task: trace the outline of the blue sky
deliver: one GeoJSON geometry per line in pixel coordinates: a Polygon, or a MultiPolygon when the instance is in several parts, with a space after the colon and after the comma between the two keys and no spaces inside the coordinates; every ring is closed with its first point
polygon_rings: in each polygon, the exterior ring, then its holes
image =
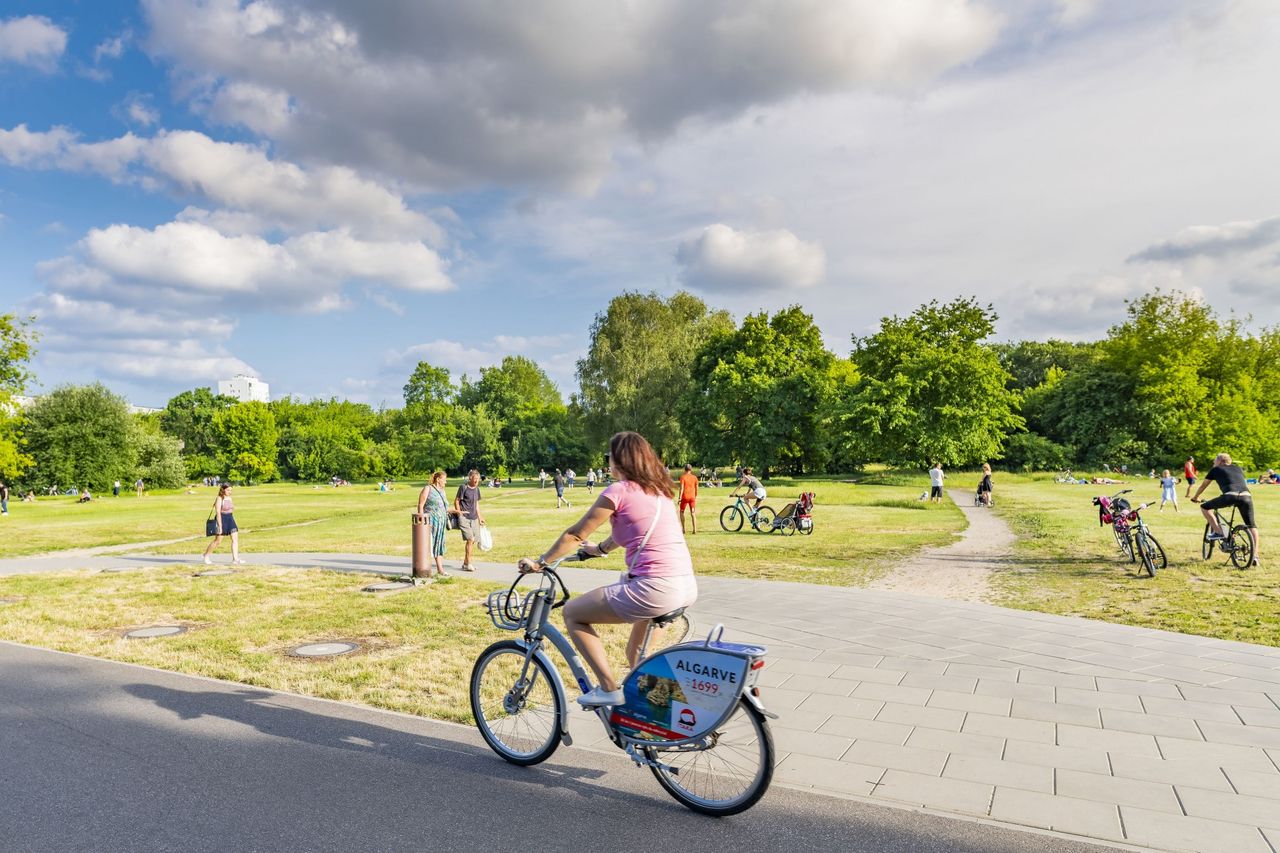
{"type": "Polygon", "coordinates": [[[814,314],[832,349],[929,299],[974,295],[997,306],[1000,337],[1095,337],[1123,316],[1123,301],[1155,287],[1185,289],[1264,324],[1280,321],[1280,171],[1273,166],[1280,128],[1272,85],[1280,76],[1280,24],[1267,1],[1151,2],[928,0],[566,2],[461,4],[430,0],[171,0],[6,3],[0,17],[0,310],[35,315],[43,339],[35,367],[42,386],[100,380],[141,405],[161,405],[174,393],[246,370],[270,382],[273,395],[334,396],[398,406],[400,387],[418,358],[470,374],[515,352],[537,359],[568,396],[592,319],[619,290],[691,290],[736,315],[798,303],[814,314]]]}

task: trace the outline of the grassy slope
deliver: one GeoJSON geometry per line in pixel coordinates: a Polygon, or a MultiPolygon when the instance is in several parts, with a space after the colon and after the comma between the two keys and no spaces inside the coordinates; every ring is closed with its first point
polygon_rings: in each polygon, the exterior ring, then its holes
{"type": "Polygon", "coordinates": [[[1124,486],[1063,485],[1052,482],[1052,476],[1020,477],[997,476],[997,512],[1009,521],[1020,538],[1017,563],[997,576],[998,603],[1019,608],[1090,617],[1128,624],[1280,646],[1280,563],[1268,559],[1268,535],[1280,504],[1280,487],[1253,487],[1262,540],[1262,568],[1241,571],[1233,568],[1220,553],[1205,563],[1199,555],[1204,524],[1197,507],[1182,499],[1186,486],[1179,486],[1180,512],[1145,510],[1146,521],[1168,554],[1169,568],[1153,579],[1138,575],[1138,567],[1122,559],[1109,528],[1099,527],[1091,497],[1132,487],[1132,502],[1159,501],[1158,482],[1140,476],[1124,486]]]}

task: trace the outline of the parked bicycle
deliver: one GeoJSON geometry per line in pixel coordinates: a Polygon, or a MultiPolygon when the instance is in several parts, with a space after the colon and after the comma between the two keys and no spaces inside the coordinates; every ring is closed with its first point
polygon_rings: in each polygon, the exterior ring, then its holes
{"type": "Polygon", "coordinates": [[[724,508],[720,515],[720,525],[726,532],[736,532],[742,529],[744,521],[749,521],[753,529],[762,532],[769,532],[773,530],[776,513],[772,508],[766,505],[759,505],[753,510],[746,503],[741,495],[734,495],[735,503],[724,508]]]}
{"type": "Polygon", "coordinates": [[[1236,507],[1232,505],[1229,519],[1225,521],[1218,509],[1212,510],[1219,527],[1226,535],[1220,539],[1211,539],[1210,535],[1213,531],[1213,525],[1206,523],[1202,541],[1202,559],[1207,561],[1213,556],[1215,544],[1228,555],[1231,561],[1237,568],[1244,569],[1250,567],[1253,556],[1253,542],[1248,528],[1243,524],[1236,524],[1236,507]]]}
{"type": "Polygon", "coordinates": [[[1093,504],[1099,507],[1099,524],[1110,524],[1122,552],[1132,562],[1141,562],[1149,577],[1155,577],[1157,571],[1167,567],[1167,558],[1163,548],[1147,526],[1140,512],[1149,506],[1146,502],[1134,508],[1123,496],[1133,491],[1126,489],[1110,497],[1098,496],[1093,499],[1093,504]]]}
{"type": "MultiPolygon", "coordinates": [[[[648,767],[667,793],[692,810],[716,817],[743,812],[759,801],[769,787],[774,769],[774,746],[767,719],[777,716],[765,710],[756,682],[767,648],[723,641],[723,625],[717,625],[704,641],[684,642],[645,657],[653,631],[683,617],[684,607],[650,621],[636,666],[623,683],[624,705],[586,708],[598,716],[610,739],[638,766],[648,767]]],[[[527,767],[549,759],[561,742],[572,745],[567,723],[569,703],[560,673],[548,654],[547,644],[559,652],[579,689],[585,694],[594,686],[573,645],[548,618],[569,599],[569,592],[556,570],[563,559],[534,574],[540,585],[527,592],[517,591],[522,575],[506,590],[494,591],[486,601],[492,623],[503,630],[524,632],[522,638],[496,642],[481,653],[474,666],[470,684],[470,703],[478,728],[488,745],[507,762],[527,767]]]]}

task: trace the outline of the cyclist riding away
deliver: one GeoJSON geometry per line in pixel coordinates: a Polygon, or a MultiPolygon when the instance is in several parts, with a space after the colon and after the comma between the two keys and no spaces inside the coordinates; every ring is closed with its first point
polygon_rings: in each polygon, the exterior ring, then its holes
{"type": "Polygon", "coordinates": [[[620,546],[625,549],[627,569],[617,583],[574,597],[564,607],[564,620],[571,639],[597,677],[598,686],[577,700],[584,706],[621,705],[624,701],[621,685],[615,678],[594,624],[633,624],[627,647],[627,659],[634,668],[649,620],[693,603],[698,597],[690,553],[671,503],[674,491],[670,473],[645,438],[634,432],[621,432],[612,437],[609,450],[610,474],[613,480],[582,518],[566,530],[544,554],[537,558],[522,558],[517,565],[521,572],[538,572],[555,561],[580,549],[591,556],[603,556],[620,546]],[[611,525],[611,535],[596,545],[587,538],[605,522],[611,525]]]}
{"type": "Polygon", "coordinates": [[[1202,513],[1214,531],[1207,538],[1214,541],[1227,538],[1228,532],[1223,531],[1213,510],[1235,506],[1239,511],[1243,524],[1248,528],[1253,546],[1253,566],[1259,566],[1258,554],[1259,538],[1255,522],[1252,496],[1247,486],[1245,474],[1240,466],[1233,464],[1231,456],[1225,452],[1215,456],[1214,465],[1204,476],[1204,481],[1191,500],[1196,503],[1210,482],[1217,482],[1222,492],[1220,496],[1204,502],[1201,506],[1202,513]]]}
{"type": "MultiPolygon", "coordinates": [[[[753,475],[752,468],[745,466],[742,470],[742,477],[738,487],[745,490],[743,500],[753,513],[767,497],[767,493],[760,480],[753,475]]],[[[729,497],[736,497],[740,493],[736,491],[729,497]]]]}

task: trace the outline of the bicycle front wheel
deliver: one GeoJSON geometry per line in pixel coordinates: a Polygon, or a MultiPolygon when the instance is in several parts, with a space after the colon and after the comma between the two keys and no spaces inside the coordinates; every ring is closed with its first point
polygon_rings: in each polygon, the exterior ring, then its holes
{"type": "Polygon", "coordinates": [[[1230,545],[1231,551],[1231,559],[1234,565],[1240,569],[1248,568],[1252,564],[1253,550],[1253,544],[1248,528],[1242,525],[1238,525],[1231,529],[1230,545]]]}
{"type": "Polygon", "coordinates": [[[470,686],[471,708],[482,737],[495,752],[509,762],[523,766],[538,764],[551,756],[559,745],[562,725],[559,697],[551,674],[536,656],[525,666],[526,651],[516,642],[509,640],[493,644],[480,655],[473,669],[470,686]]]}
{"type": "Polygon", "coordinates": [[[1121,551],[1132,563],[1136,560],[1136,555],[1134,549],[1131,535],[1128,530],[1122,531],[1118,528],[1113,527],[1113,531],[1121,551]]]}
{"type": "Polygon", "coordinates": [[[752,525],[757,531],[769,533],[773,532],[776,515],[775,511],[771,507],[760,505],[752,521],[752,525]]]}
{"type": "Polygon", "coordinates": [[[735,532],[740,531],[743,525],[743,514],[738,510],[736,506],[728,506],[723,509],[720,515],[720,524],[723,529],[728,532],[735,532]]]}
{"type": "Polygon", "coordinates": [[[696,812],[714,816],[728,816],[742,812],[756,804],[769,788],[774,768],[774,748],[771,734],[763,716],[743,697],[734,712],[708,739],[709,747],[695,751],[664,751],[651,747],[644,747],[645,756],[658,764],[650,768],[662,786],[675,799],[696,812]]]}
{"type": "MultiPolygon", "coordinates": [[[[1144,530],[1140,530],[1134,537],[1136,548],[1140,556],[1142,565],[1149,577],[1155,577],[1157,570],[1157,550],[1159,546],[1153,537],[1144,530]]],[[[1162,549],[1158,555],[1163,558],[1162,549]]]]}
{"type": "Polygon", "coordinates": [[[1212,526],[1206,523],[1202,541],[1202,559],[1206,561],[1212,557],[1215,545],[1215,541],[1209,539],[1209,536],[1212,531],[1212,526]]]}

